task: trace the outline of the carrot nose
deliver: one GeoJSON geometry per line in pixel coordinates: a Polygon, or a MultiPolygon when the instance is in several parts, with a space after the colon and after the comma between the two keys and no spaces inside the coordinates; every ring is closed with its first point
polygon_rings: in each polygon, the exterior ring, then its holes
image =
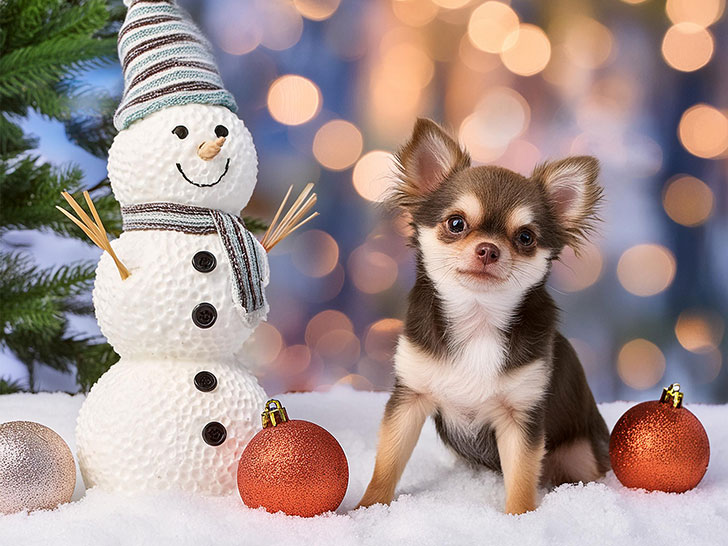
{"type": "Polygon", "coordinates": [[[211,141],[203,141],[198,148],[197,153],[200,158],[206,161],[210,160],[217,156],[221,149],[225,141],[225,137],[220,137],[215,140],[211,141]]]}

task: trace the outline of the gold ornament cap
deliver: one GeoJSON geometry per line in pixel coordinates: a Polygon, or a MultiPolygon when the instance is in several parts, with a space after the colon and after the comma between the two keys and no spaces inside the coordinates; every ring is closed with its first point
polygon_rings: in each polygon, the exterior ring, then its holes
{"type": "Polygon", "coordinates": [[[684,393],[680,391],[680,383],[674,383],[669,386],[664,388],[662,394],[660,398],[660,402],[670,404],[675,408],[681,408],[683,399],[684,393]]]}
{"type": "Polygon", "coordinates": [[[262,417],[262,424],[263,428],[274,427],[289,420],[286,409],[282,406],[281,402],[275,399],[271,399],[266,403],[265,408],[261,415],[262,417]]]}

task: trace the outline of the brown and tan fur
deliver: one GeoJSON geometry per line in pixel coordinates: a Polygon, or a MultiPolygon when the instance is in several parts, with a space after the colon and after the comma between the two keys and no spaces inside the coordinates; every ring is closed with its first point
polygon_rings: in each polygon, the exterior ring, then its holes
{"type": "Polygon", "coordinates": [[[399,152],[400,177],[389,204],[410,214],[414,231],[411,242],[416,254],[417,277],[410,295],[406,323],[395,354],[395,386],[385,410],[373,476],[359,506],[392,502],[396,487],[428,415],[433,417],[440,439],[468,462],[504,473],[507,513],[517,514],[536,509],[538,485],[596,480],[608,470],[608,430],[598,410],[572,345],[557,331],[557,308],[544,286],[552,263],[567,244],[577,249],[590,233],[601,191],[596,182],[598,163],[591,157],[578,157],[541,165],[528,179],[500,167],[471,167],[469,156],[433,121],[420,119],[410,140],[399,152]]]}

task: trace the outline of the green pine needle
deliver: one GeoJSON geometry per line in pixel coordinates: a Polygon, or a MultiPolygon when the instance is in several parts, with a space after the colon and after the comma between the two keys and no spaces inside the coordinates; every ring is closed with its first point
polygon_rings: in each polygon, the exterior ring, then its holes
{"type": "MultiPolygon", "coordinates": [[[[98,338],[80,337],[70,329],[68,317],[72,315],[90,315],[93,310],[89,294],[95,271],[95,264],[86,262],[41,269],[35,265],[26,251],[5,239],[5,235],[14,230],[38,230],[89,242],[86,236],[54,208],[61,203],[60,191],[78,193],[88,185],[78,167],[71,165],[60,167],[41,160],[33,150],[37,145],[37,138],[23,133],[21,122],[30,110],[64,122],[69,139],[82,148],[100,157],[105,157],[113,135],[112,117],[115,100],[107,94],[80,83],[79,77],[86,70],[116,61],[116,30],[126,10],[116,2],[111,9],[104,0],[4,0],[0,4],[0,181],[0,266],[0,348],[11,353],[27,367],[29,374],[28,389],[33,391],[37,366],[46,366],[66,373],[74,370],[79,387],[86,391],[117,358],[111,347],[98,338]]],[[[92,197],[105,226],[115,236],[122,230],[119,207],[111,194],[108,182],[94,186],[92,197]]],[[[0,394],[22,390],[20,383],[0,379],[0,394]]]]}

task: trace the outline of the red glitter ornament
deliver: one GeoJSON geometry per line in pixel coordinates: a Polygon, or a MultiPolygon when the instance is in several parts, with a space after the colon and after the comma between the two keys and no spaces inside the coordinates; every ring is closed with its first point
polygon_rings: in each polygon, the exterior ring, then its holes
{"type": "Polygon", "coordinates": [[[349,471],[346,457],[339,443],[327,430],[313,423],[302,420],[289,420],[286,410],[277,400],[269,400],[262,414],[263,429],[249,442],[240,459],[238,469],[238,487],[243,502],[250,508],[264,507],[269,512],[281,511],[289,515],[311,517],[337,508],[343,499],[348,486],[349,471]]]}
{"type": "Polygon", "coordinates": [[[695,415],[681,405],[683,396],[679,384],[675,383],[664,389],[660,400],[640,403],[627,411],[616,424],[611,435],[609,449],[611,464],[617,478],[626,487],[682,493],[695,487],[701,480],[707,470],[710,454],[709,441],[705,429],[695,415]]]}

